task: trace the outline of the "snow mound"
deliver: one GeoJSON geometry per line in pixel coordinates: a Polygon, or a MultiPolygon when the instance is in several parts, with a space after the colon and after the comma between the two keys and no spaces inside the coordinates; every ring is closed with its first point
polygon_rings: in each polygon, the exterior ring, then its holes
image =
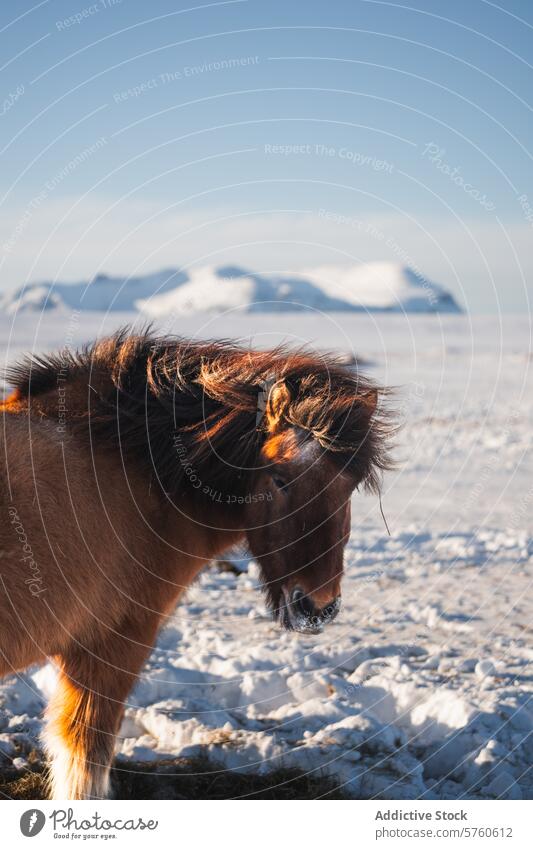
{"type": "Polygon", "coordinates": [[[306,310],[330,312],[335,311],[362,312],[366,311],[409,312],[461,312],[453,296],[441,287],[419,276],[412,269],[395,263],[378,262],[350,267],[323,266],[291,274],[257,273],[239,267],[227,266],[205,266],[186,272],[172,269],[144,276],[124,278],[98,275],[90,282],[29,284],[0,298],[0,308],[9,315],[19,310],[40,310],[61,307],[78,310],[121,311],[136,310],[153,318],[230,311],[249,313],[289,312],[306,310]]]}

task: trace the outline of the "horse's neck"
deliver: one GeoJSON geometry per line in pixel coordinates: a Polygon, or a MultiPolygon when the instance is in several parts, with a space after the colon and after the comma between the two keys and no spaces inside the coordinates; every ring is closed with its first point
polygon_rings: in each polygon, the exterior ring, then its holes
{"type": "Polygon", "coordinates": [[[67,410],[66,430],[73,428],[83,450],[90,450],[95,474],[109,480],[113,472],[114,486],[120,488],[124,477],[128,488],[135,490],[135,498],[160,528],[163,538],[179,551],[188,552],[194,557],[211,559],[244,539],[245,522],[242,508],[235,504],[227,504],[223,496],[219,499],[184,488],[174,502],[160,490],[160,485],[134,458],[128,459],[121,448],[107,441],[85,438],[97,422],[101,398],[112,397],[114,390],[110,375],[96,373],[89,375],[75,372],[67,375],[65,380],[58,380],[57,388],[30,397],[29,402],[22,402],[22,410],[39,420],[50,419],[57,423],[60,402],[67,410]]]}
{"type": "Polygon", "coordinates": [[[200,502],[192,502],[184,498],[180,508],[171,508],[166,522],[168,537],[176,547],[189,553],[194,557],[213,559],[236,544],[241,542],[245,539],[244,518],[239,510],[227,511],[218,509],[207,501],[205,505],[200,502]]]}

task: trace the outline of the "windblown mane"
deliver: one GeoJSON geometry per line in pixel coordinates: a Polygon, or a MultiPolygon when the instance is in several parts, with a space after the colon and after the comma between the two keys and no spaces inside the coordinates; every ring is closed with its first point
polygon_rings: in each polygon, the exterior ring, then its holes
{"type": "Polygon", "coordinates": [[[166,492],[175,496],[191,473],[207,485],[229,493],[249,490],[266,434],[263,410],[271,385],[282,382],[287,390],[281,421],[316,440],[340,465],[371,490],[378,490],[381,472],[388,467],[386,439],[389,432],[388,417],[381,401],[384,391],[354,369],[343,365],[334,356],[278,348],[266,351],[251,351],[227,341],[201,342],[155,337],[149,330],[138,335],[130,335],[127,329],[74,353],[66,351],[50,357],[28,359],[10,368],[7,375],[19,398],[34,398],[56,390],[59,378],[86,387],[84,408],[70,411],[66,424],[72,433],[89,432],[93,445],[100,441],[117,445],[125,457],[142,462],[152,475],[154,471],[166,492]]]}

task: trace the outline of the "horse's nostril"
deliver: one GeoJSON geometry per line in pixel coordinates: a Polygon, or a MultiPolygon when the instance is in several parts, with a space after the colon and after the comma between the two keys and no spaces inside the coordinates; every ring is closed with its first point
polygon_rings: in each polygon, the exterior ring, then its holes
{"type": "MultiPolygon", "coordinates": [[[[292,594],[291,600],[295,610],[306,618],[311,619],[316,612],[315,606],[311,599],[307,596],[297,587],[292,594]]],[[[315,616],[314,618],[319,618],[315,616]]]]}
{"type": "Polygon", "coordinates": [[[291,592],[290,601],[292,609],[296,614],[304,619],[314,628],[319,628],[324,624],[335,619],[340,609],[340,596],[336,598],[328,604],[323,609],[317,609],[314,602],[309,596],[305,595],[300,588],[296,588],[291,592]]]}
{"type": "Polygon", "coordinates": [[[331,603],[325,607],[322,611],[322,616],[327,619],[330,620],[334,619],[337,615],[340,609],[341,604],[340,595],[331,603]]]}

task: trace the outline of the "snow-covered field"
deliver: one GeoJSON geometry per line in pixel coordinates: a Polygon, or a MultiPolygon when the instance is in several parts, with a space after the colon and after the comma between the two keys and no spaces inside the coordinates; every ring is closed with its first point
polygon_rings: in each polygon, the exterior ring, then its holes
{"type": "MultiPolygon", "coordinates": [[[[266,617],[253,562],[243,574],[207,569],[162,634],[128,706],[118,749],[122,757],[139,759],[206,754],[231,768],[265,771],[282,765],[331,772],[354,796],[390,798],[533,798],[533,690],[532,543],[533,465],[531,450],[533,391],[530,325],[524,317],[312,314],[197,316],[159,322],[164,329],[192,336],[235,336],[268,346],[282,339],[360,354],[372,376],[397,388],[396,406],[403,426],[395,452],[400,468],[386,477],[382,502],[391,531],[388,537],[375,497],[354,496],[352,536],[347,548],[342,615],[318,637],[283,633],[266,617]]],[[[39,734],[42,708],[54,682],[50,666],[5,680],[0,686],[0,751],[12,756],[14,743],[29,751],[39,734]]],[[[0,319],[0,346],[9,361],[24,349],[43,350],[84,341],[102,330],[103,314],[63,315],[52,310],[42,316],[25,314],[12,329],[10,319],[0,319]]],[[[106,330],[136,317],[113,314],[104,321],[106,330]]]]}

